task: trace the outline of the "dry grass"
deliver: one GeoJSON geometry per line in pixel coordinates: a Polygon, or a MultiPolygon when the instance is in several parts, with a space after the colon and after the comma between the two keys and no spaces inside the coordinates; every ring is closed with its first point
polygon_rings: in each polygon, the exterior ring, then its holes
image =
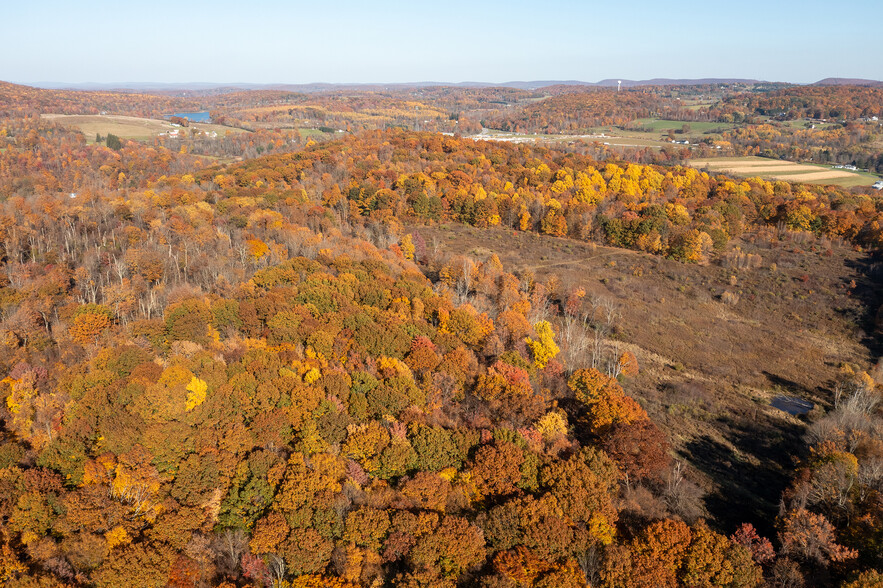
{"type": "Polygon", "coordinates": [[[636,354],[642,372],[625,386],[668,434],[677,455],[688,460],[701,474],[702,483],[712,494],[707,505],[718,519],[726,522],[733,503],[739,502],[739,512],[762,512],[755,525],[774,518],[776,503],[794,471],[790,456],[800,451],[804,423],[773,408],[764,399],[783,393],[826,405],[830,400],[830,385],[841,362],[869,365],[871,352],[861,343],[858,328],[866,328],[867,308],[879,306],[879,300],[865,299],[845,286],[854,279],[865,292],[875,292],[860,270],[867,258],[845,246],[769,231],[707,266],[687,265],[641,253],[502,229],[485,230],[455,225],[415,228],[428,242],[437,243],[440,255],[496,251],[507,271],[529,270],[541,280],[555,274],[560,281],[559,295],[580,286],[591,296],[614,299],[622,316],[614,328],[613,341],[636,354]],[[734,493],[732,500],[714,499],[734,493]]]}
{"type": "Polygon", "coordinates": [[[873,175],[852,172],[844,170],[833,170],[826,166],[803,164],[778,160],[753,157],[735,157],[727,158],[693,160],[688,162],[690,166],[708,170],[713,173],[726,173],[749,177],[759,177],[769,180],[782,180],[796,182],[833,184],[845,187],[860,186],[869,186],[877,180],[873,175]]]}
{"type": "Polygon", "coordinates": [[[851,177],[855,175],[848,172],[836,171],[814,171],[814,172],[798,174],[780,174],[773,176],[779,179],[788,181],[809,182],[817,182],[830,179],[851,177]]]}
{"type": "Polygon", "coordinates": [[[785,165],[774,165],[766,166],[746,165],[730,166],[721,168],[720,169],[740,174],[761,173],[766,175],[775,172],[787,172],[791,174],[802,173],[817,172],[820,168],[812,166],[807,166],[796,164],[787,164],[785,165]]]}
{"type": "MultiPolygon", "coordinates": [[[[689,163],[694,167],[704,167],[724,169],[728,169],[733,166],[750,167],[758,167],[779,166],[784,163],[779,160],[752,158],[721,158],[717,159],[693,160],[689,163]]],[[[799,165],[789,162],[784,162],[790,166],[799,165]]]]}
{"type": "Polygon", "coordinates": [[[437,241],[441,254],[497,253],[508,271],[530,270],[540,277],[556,274],[565,288],[581,286],[591,295],[617,299],[623,315],[619,331],[620,338],[685,366],[705,369],[716,375],[732,376],[737,383],[757,388],[770,383],[763,371],[777,374],[803,388],[812,390],[832,376],[831,361],[863,361],[868,352],[855,340],[856,318],[866,311],[861,300],[848,294],[843,284],[864,279],[855,267],[864,262],[864,255],[842,245],[801,240],[803,236],[787,234],[780,237],[772,233],[754,243],[744,243],[708,266],[686,265],[644,253],[502,229],[485,230],[453,225],[417,229],[428,242],[437,241]],[[725,290],[739,295],[739,301],[731,306],[720,303],[725,290]],[[835,348],[839,357],[829,357],[835,348]],[[816,336],[806,337],[811,330],[816,336]]]}

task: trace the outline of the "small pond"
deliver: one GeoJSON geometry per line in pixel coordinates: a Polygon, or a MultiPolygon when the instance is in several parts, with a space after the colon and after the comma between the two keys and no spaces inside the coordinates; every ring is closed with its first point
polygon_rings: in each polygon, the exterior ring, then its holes
{"type": "Polygon", "coordinates": [[[800,398],[783,396],[776,396],[771,402],[772,406],[789,414],[795,416],[807,414],[814,408],[814,403],[800,398]]]}
{"type": "Polygon", "coordinates": [[[175,116],[187,119],[192,122],[205,123],[210,123],[211,121],[210,114],[207,110],[203,112],[193,112],[175,113],[171,115],[168,115],[168,117],[175,116]]]}

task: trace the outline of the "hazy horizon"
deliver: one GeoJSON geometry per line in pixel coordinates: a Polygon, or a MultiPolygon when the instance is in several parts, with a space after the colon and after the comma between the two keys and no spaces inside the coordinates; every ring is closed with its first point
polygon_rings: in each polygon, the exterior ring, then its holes
{"type": "Polygon", "coordinates": [[[456,0],[440,5],[406,5],[384,0],[371,4],[342,0],[321,7],[266,0],[244,5],[229,0],[116,4],[93,0],[74,4],[53,0],[37,0],[5,8],[5,40],[17,55],[0,59],[0,79],[27,84],[198,84],[195,79],[246,81],[207,83],[284,84],[407,84],[431,81],[454,84],[458,80],[496,84],[512,81],[562,80],[739,78],[807,84],[829,77],[883,79],[875,36],[856,34],[855,20],[877,13],[879,6],[866,0],[838,4],[838,19],[829,18],[830,3],[789,1],[773,4],[750,0],[735,9],[687,0],[676,7],[640,0],[621,10],[609,4],[555,0],[542,6],[520,1],[473,3],[456,0]]]}
{"type": "MultiPolygon", "coordinates": [[[[471,85],[496,86],[552,82],[567,84],[581,84],[592,85],[609,81],[616,78],[605,78],[596,80],[554,79],[533,79],[498,81],[478,80],[465,80],[461,81],[439,80],[344,82],[313,81],[309,82],[271,82],[225,81],[216,82],[202,81],[171,82],[154,80],[142,81],[68,81],[45,80],[32,81],[2,80],[12,83],[46,89],[63,89],[67,88],[78,89],[89,86],[94,86],[109,89],[116,87],[123,89],[177,88],[199,90],[230,87],[321,86],[411,86],[419,87],[436,85],[443,86],[467,86],[471,85]]],[[[828,78],[843,79],[860,79],[866,81],[883,83],[883,79],[861,78],[834,75],[806,82],[798,82],[787,80],[770,80],[758,78],[739,78],[727,76],[718,76],[703,78],[696,78],[661,76],[639,80],[623,78],[624,82],[642,82],[654,80],[737,80],[756,81],[760,83],[774,83],[801,85],[810,85],[828,78]]]]}

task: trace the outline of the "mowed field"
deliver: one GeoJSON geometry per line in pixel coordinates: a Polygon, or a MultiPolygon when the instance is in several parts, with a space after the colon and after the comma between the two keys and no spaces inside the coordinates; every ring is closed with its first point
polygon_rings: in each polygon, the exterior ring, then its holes
{"type": "Polygon", "coordinates": [[[686,126],[689,130],[686,135],[694,135],[698,133],[720,133],[735,128],[737,125],[731,123],[713,122],[700,122],[678,121],[662,119],[648,118],[642,118],[633,120],[630,124],[639,125],[645,129],[665,133],[669,131],[680,131],[686,126]]]}
{"type": "Polygon", "coordinates": [[[869,186],[879,179],[875,175],[839,169],[834,169],[830,166],[797,163],[793,162],[755,157],[733,157],[729,158],[697,159],[687,162],[690,166],[716,173],[726,173],[749,177],[759,177],[769,180],[782,180],[793,182],[832,184],[845,187],[862,186],[869,186]]]}
{"type": "MultiPolygon", "coordinates": [[[[88,142],[94,142],[96,134],[106,135],[113,134],[121,138],[139,141],[147,141],[174,128],[168,121],[162,120],[115,115],[77,115],[43,114],[42,117],[68,127],[75,127],[83,132],[88,142]]],[[[196,129],[203,132],[210,133],[214,132],[221,136],[228,132],[239,133],[248,132],[240,129],[218,125],[201,123],[191,123],[187,129],[181,129],[183,135],[189,135],[191,129],[196,129]]]]}

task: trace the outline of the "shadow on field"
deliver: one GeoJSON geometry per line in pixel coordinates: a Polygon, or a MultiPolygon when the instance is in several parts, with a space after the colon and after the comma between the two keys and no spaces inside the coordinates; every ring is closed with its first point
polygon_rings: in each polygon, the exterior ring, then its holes
{"type": "Polygon", "coordinates": [[[825,399],[829,399],[828,387],[821,385],[826,383],[822,383],[811,389],[796,382],[765,370],[761,372],[773,386],[784,390],[790,395],[804,398],[825,399]]]}
{"type": "Polygon", "coordinates": [[[731,533],[743,522],[751,522],[763,536],[775,537],[775,520],[781,495],[791,481],[796,461],[795,456],[802,457],[806,447],[802,441],[803,428],[792,424],[788,424],[760,413],[755,420],[745,418],[720,423],[728,430],[727,437],[741,454],[754,456],[755,463],[742,459],[729,447],[707,436],[689,442],[684,448],[682,454],[693,465],[717,483],[717,490],[705,497],[706,509],[719,522],[724,532],[731,533]]]}
{"type": "MultiPolygon", "coordinates": [[[[856,326],[861,329],[861,343],[868,348],[874,358],[883,355],[883,340],[880,330],[883,325],[878,322],[878,314],[883,303],[883,258],[878,252],[856,260],[848,260],[845,264],[864,278],[856,281],[856,285],[852,290],[852,296],[860,300],[863,311],[860,316],[856,317],[856,326]]],[[[879,317],[883,320],[883,314],[879,317]]]]}

